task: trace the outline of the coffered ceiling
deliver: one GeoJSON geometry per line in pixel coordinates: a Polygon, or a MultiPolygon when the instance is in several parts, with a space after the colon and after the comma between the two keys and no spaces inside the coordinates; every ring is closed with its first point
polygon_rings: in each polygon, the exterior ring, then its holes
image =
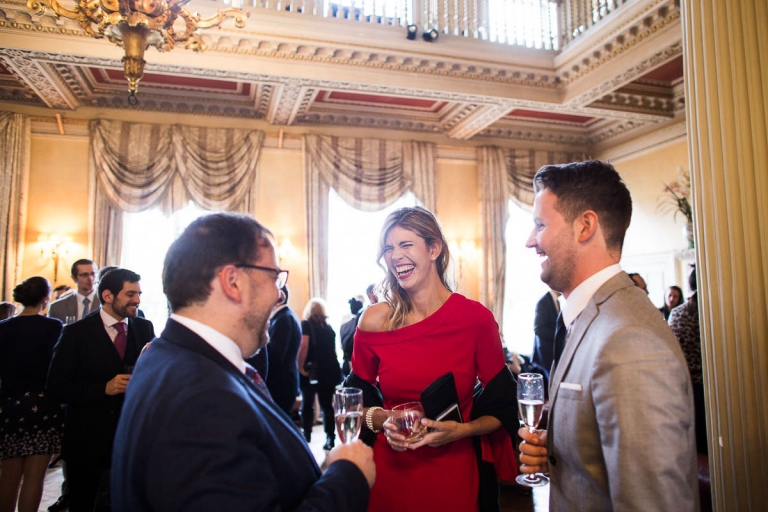
{"type": "MultiPolygon", "coordinates": [[[[76,21],[33,15],[24,3],[0,0],[0,108],[42,107],[71,118],[111,110],[188,114],[245,119],[276,126],[345,126],[440,134],[452,139],[510,141],[531,140],[575,146],[593,145],[670,122],[682,114],[684,104],[683,71],[679,13],[675,0],[643,0],[629,2],[559,52],[529,49],[446,35],[434,43],[406,40],[404,27],[372,25],[353,20],[316,18],[296,13],[253,8],[245,29],[226,27],[202,32],[209,50],[199,54],[179,48],[165,54],[148,49],[145,77],[140,81],[137,106],[129,106],[121,62],[122,49],[106,41],[85,36],[76,21]]],[[[208,0],[192,0],[190,7],[210,12],[217,4],[208,0]]]]}

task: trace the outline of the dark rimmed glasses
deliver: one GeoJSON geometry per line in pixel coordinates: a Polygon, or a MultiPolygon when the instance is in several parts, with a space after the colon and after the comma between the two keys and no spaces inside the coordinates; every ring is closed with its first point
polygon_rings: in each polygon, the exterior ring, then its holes
{"type": "Polygon", "coordinates": [[[282,289],[285,285],[288,279],[289,271],[276,268],[266,267],[254,265],[243,263],[238,263],[233,265],[238,268],[247,268],[254,269],[270,273],[274,275],[277,288],[282,289]]]}

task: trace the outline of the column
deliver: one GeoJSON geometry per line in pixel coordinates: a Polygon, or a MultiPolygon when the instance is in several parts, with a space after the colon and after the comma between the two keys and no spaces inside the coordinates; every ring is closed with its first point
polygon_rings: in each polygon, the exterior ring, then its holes
{"type": "Polygon", "coordinates": [[[702,335],[702,351],[704,370],[713,504],[716,510],[765,510],[768,502],[768,306],[766,300],[768,277],[768,23],[768,3],[764,0],[716,1],[708,0],[682,0],[682,8],[687,124],[694,204],[696,251],[702,335]]]}

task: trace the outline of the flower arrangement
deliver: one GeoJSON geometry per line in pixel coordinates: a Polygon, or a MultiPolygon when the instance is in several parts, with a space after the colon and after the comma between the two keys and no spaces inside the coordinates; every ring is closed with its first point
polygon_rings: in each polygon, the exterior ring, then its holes
{"type": "Polygon", "coordinates": [[[693,249],[693,232],[692,228],[693,214],[690,199],[690,175],[688,171],[678,166],[677,170],[678,176],[677,180],[664,185],[664,193],[659,199],[659,208],[667,212],[673,211],[675,220],[678,213],[682,214],[686,220],[686,233],[688,240],[688,247],[693,249]]]}

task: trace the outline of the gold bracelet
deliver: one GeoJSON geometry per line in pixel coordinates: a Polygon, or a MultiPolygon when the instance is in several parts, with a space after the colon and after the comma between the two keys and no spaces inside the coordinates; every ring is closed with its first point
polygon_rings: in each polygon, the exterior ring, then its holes
{"type": "Polygon", "coordinates": [[[381,431],[375,429],[373,423],[373,415],[376,410],[383,410],[382,407],[375,406],[373,407],[369,407],[366,413],[365,420],[366,425],[368,429],[377,434],[381,431]]]}

